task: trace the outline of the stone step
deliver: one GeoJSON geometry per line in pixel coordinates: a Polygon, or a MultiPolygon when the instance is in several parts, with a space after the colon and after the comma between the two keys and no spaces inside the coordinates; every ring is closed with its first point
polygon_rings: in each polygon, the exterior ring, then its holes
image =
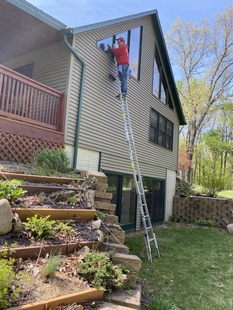
{"type": "Polygon", "coordinates": [[[138,275],[141,268],[142,262],[140,258],[138,256],[134,255],[117,253],[113,255],[112,260],[113,264],[119,264],[124,266],[127,268],[132,269],[132,270],[128,276],[127,281],[129,283],[135,285],[137,281],[138,275]]]}
{"type": "Polygon", "coordinates": [[[129,248],[126,246],[122,244],[110,243],[104,242],[102,246],[102,249],[106,251],[114,251],[116,253],[129,254],[129,248]]]}
{"type": "Polygon", "coordinates": [[[114,215],[116,207],[116,206],[117,205],[113,204],[107,202],[95,201],[96,208],[101,211],[105,212],[109,214],[114,215]]]}
{"type": "Polygon", "coordinates": [[[111,243],[115,243],[124,244],[125,240],[125,232],[121,227],[121,226],[117,224],[107,225],[102,223],[100,229],[103,233],[105,237],[106,242],[111,243]]]}
{"type": "Polygon", "coordinates": [[[87,170],[89,171],[86,171],[86,176],[87,180],[89,180],[94,177],[100,182],[105,183],[109,182],[108,181],[108,177],[102,172],[94,171],[87,170]]]}
{"type": "Polygon", "coordinates": [[[95,200],[102,199],[108,200],[110,201],[112,199],[113,195],[114,194],[106,192],[95,190],[94,196],[95,198],[95,200]]]}
{"type": "MultiPolygon", "coordinates": [[[[117,290],[111,293],[105,293],[104,296],[104,301],[110,303],[112,303],[112,306],[114,305],[118,305],[122,308],[115,308],[118,309],[123,309],[125,308],[129,310],[130,309],[140,309],[141,299],[141,285],[137,284],[133,290],[117,290]]],[[[112,307],[113,308],[108,308],[111,309],[116,309],[112,307]]]]}
{"type": "Polygon", "coordinates": [[[106,191],[108,187],[108,183],[98,182],[96,186],[96,190],[99,191],[105,192],[106,191]]]}
{"type": "Polygon", "coordinates": [[[120,305],[113,304],[111,303],[105,302],[100,306],[99,305],[98,310],[127,310],[131,309],[129,307],[125,307],[120,305]]]}

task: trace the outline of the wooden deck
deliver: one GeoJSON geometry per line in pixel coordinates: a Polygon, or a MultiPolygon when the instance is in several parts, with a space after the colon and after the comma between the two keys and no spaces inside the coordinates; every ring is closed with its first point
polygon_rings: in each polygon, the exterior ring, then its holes
{"type": "Polygon", "coordinates": [[[45,128],[57,131],[62,132],[62,124],[64,112],[64,94],[24,76],[1,65],[0,66],[0,116],[6,117],[15,120],[45,128]]]}
{"type": "Polygon", "coordinates": [[[0,65],[0,160],[21,162],[25,163],[29,161],[37,150],[43,148],[52,148],[63,147],[64,143],[63,123],[64,111],[64,105],[65,95],[58,91],[20,74],[4,66],[0,65]]]}

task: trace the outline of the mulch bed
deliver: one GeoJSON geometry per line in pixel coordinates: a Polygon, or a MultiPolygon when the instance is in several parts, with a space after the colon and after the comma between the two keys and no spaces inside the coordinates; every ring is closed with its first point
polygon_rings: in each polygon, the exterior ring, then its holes
{"type": "MultiPolygon", "coordinates": [[[[51,198],[52,193],[39,193],[29,196],[23,196],[13,203],[11,203],[12,208],[35,208],[37,207],[42,208],[63,209],[91,209],[93,208],[88,198],[87,190],[79,190],[75,195],[77,199],[77,203],[70,203],[68,200],[64,201],[55,201],[55,200],[51,198]]],[[[59,191],[56,192],[59,193],[59,191]]],[[[69,190],[71,189],[66,189],[69,190]]]]}

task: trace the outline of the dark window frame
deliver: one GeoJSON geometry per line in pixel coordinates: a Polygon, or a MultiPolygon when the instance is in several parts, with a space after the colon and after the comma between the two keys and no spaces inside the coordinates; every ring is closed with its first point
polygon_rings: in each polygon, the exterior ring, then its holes
{"type": "Polygon", "coordinates": [[[128,32],[127,33],[126,44],[128,45],[129,49],[129,54],[130,52],[130,47],[131,49],[130,43],[131,35],[131,31],[138,28],[140,29],[139,39],[138,56],[138,65],[137,72],[137,76],[136,78],[133,74],[132,77],[133,78],[134,78],[139,81],[140,81],[141,69],[141,60],[142,54],[141,56],[142,50],[142,40],[143,30],[143,26],[138,26],[125,31],[119,34],[115,34],[109,37],[108,37],[98,40],[96,44],[98,48],[102,49],[108,56],[114,60],[114,56],[107,51],[109,50],[103,50],[99,45],[101,41],[112,38],[112,45],[116,42],[116,38],[119,36],[123,36],[120,34],[128,32]]]}
{"type": "Polygon", "coordinates": [[[153,68],[153,83],[152,94],[162,101],[165,105],[169,107],[173,110],[174,110],[174,108],[170,95],[170,91],[169,91],[167,82],[165,76],[161,61],[159,55],[158,50],[156,44],[155,46],[154,67],[153,68]],[[157,95],[154,91],[154,79],[155,65],[157,66],[157,70],[159,75],[159,88],[158,97],[157,95]],[[162,97],[162,87],[163,87],[165,95],[165,101],[162,97]]]}
{"type": "Polygon", "coordinates": [[[169,150],[173,151],[173,145],[174,137],[173,139],[174,131],[174,124],[169,120],[161,114],[155,110],[156,109],[151,108],[150,119],[149,137],[149,141],[155,144],[165,148],[169,150]],[[164,120],[164,128],[162,128],[160,120],[164,120]],[[151,117],[154,116],[157,115],[157,120],[158,121],[154,122],[155,117],[151,117]]]}

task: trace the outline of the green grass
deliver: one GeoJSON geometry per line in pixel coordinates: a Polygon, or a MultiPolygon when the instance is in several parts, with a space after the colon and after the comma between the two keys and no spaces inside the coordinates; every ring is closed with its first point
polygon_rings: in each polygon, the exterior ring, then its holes
{"type": "Polygon", "coordinates": [[[147,283],[147,289],[150,290],[154,299],[148,309],[162,309],[166,310],[171,308],[153,307],[153,303],[157,300],[162,299],[174,305],[181,310],[194,310],[233,309],[233,296],[232,292],[233,282],[233,246],[232,248],[233,237],[224,231],[206,227],[174,227],[167,224],[167,228],[156,228],[155,231],[161,258],[156,257],[154,248],[152,248],[153,258],[153,263],[148,262],[143,233],[126,239],[126,243],[130,249],[130,253],[136,255],[142,259],[142,268],[140,272],[140,279],[147,283]]]}
{"type": "MultiPolygon", "coordinates": [[[[224,190],[222,191],[221,191],[217,193],[217,197],[224,198],[233,198],[233,190],[224,190]]],[[[204,193],[205,192],[204,188],[200,185],[193,184],[193,188],[198,192],[200,193],[204,193]]]]}
{"type": "Polygon", "coordinates": [[[218,198],[219,197],[226,198],[233,198],[233,191],[231,190],[224,190],[217,193],[218,198]]]}

